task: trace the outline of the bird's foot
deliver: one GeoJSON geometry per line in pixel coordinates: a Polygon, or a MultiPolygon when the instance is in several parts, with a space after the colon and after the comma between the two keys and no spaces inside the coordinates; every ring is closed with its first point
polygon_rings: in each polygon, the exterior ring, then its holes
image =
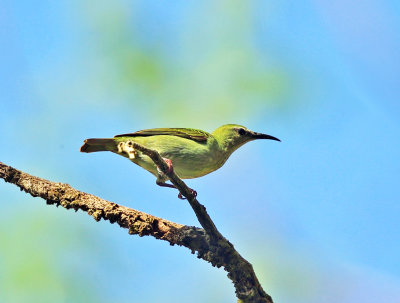
{"type": "MultiPolygon", "coordinates": [[[[191,192],[194,196],[195,197],[197,197],[197,192],[193,189],[189,188],[191,192]]],[[[180,193],[179,192],[178,197],[179,199],[183,200],[187,199],[180,193]]]]}

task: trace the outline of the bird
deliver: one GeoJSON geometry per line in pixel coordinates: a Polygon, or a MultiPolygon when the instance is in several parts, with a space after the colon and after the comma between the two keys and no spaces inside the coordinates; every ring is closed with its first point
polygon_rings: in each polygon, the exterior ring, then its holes
{"type": "MultiPolygon", "coordinates": [[[[245,127],[237,124],[227,124],[218,128],[211,133],[196,129],[188,128],[161,128],[147,129],[125,134],[117,135],[112,138],[94,138],[86,139],[80,149],[81,152],[88,153],[103,151],[109,151],[123,156],[129,159],[134,163],[153,174],[156,178],[156,184],[160,186],[175,188],[173,184],[165,183],[170,179],[155,164],[151,158],[139,151],[133,147],[133,142],[158,152],[168,165],[169,169],[174,171],[181,179],[191,179],[201,177],[221,168],[233,152],[246,143],[254,140],[265,139],[280,141],[281,140],[273,136],[252,131],[245,127]]],[[[197,197],[197,192],[191,188],[193,194],[197,197]]],[[[184,199],[180,193],[177,197],[184,199]]]]}

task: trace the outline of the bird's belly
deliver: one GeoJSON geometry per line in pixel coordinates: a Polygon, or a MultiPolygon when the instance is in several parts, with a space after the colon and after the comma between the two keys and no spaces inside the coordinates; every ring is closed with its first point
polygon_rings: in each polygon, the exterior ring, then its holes
{"type": "Polygon", "coordinates": [[[213,163],[212,159],[205,157],[199,157],[202,159],[199,159],[198,154],[191,156],[186,154],[186,157],[175,156],[171,156],[165,155],[164,158],[169,158],[172,162],[173,168],[175,172],[180,178],[184,179],[188,179],[200,177],[210,173],[218,168],[213,163]]]}
{"type": "MultiPolygon", "coordinates": [[[[186,179],[197,178],[203,176],[212,172],[218,168],[214,163],[212,158],[206,157],[198,157],[198,154],[193,155],[185,154],[185,156],[179,155],[172,155],[165,153],[160,153],[163,158],[171,160],[174,171],[181,179],[186,179]]],[[[157,168],[153,161],[148,157],[142,154],[135,159],[132,159],[133,162],[152,173],[153,175],[157,176],[158,174],[157,168]]]]}
{"type": "Polygon", "coordinates": [[[174,169],[174,170],[178,176],[182,179],[189,179],[201,177],[210,173],[214,171],[216,169],[209,167],[205,166],[199,167],[193,167],[189,168],[185,165],[184,167],[180,166],[178,161],[177,165],[173,165],[174,169]]]}

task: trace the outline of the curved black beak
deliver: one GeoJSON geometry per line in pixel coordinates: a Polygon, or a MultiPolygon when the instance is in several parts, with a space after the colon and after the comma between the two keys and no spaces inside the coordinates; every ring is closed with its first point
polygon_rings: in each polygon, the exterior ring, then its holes
{"type": "Polygon", "coordinates": [[[256,139],[268,139],[278,141],[280,142],[281,140],[275,137],[265,134],[254,132],[253,134],[253,138],[256,139]]]}

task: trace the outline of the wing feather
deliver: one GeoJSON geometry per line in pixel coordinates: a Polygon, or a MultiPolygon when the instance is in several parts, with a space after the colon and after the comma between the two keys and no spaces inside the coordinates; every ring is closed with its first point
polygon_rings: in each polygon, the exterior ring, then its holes
{"type": "Polygon", "coordinates": [[[176,136],[193,140],[199,142],[206,142],[211,135],[204,131],[195,129],[187,128],[156,128],[154,129],[150,129],[142,130],[132,133],[117,135],[115,137],[126,137],[146,136],[165,135],[176,136]]]}

